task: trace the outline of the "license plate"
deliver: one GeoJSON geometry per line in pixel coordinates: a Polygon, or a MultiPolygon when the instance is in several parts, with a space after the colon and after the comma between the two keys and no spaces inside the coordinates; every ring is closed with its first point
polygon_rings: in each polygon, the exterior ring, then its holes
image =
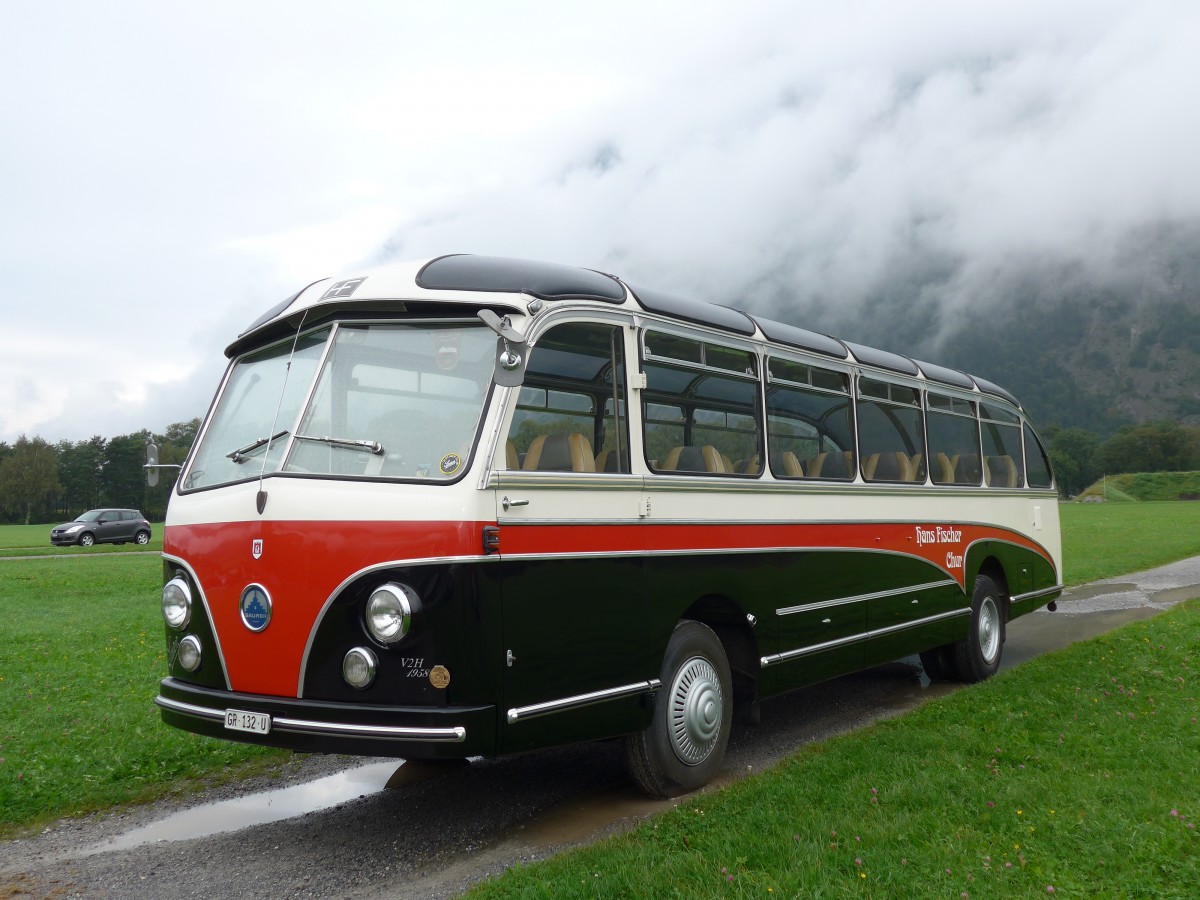
{"type": "Polygon", "coordinates": [[[224,727],[230,730],[260,734],[268,734],[271,729],[271,715],[231,709],[226,709],[224,727]]]}

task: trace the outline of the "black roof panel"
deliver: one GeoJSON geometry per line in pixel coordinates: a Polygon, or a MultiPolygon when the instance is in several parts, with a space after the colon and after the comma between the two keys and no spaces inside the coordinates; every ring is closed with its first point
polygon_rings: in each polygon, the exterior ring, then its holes
{"type": "Polygon", "coordinates": [[[791,325],[755,316],[751,316],[768,339],[775,342],[811,351],[840,359],[847,359],[849,354],[845,345],[835,338],[791,325]]]}
{"type": "Polygon", "coordinates": [[[918,360],[917,363],[927,379],[945,384],[970,390],[974,385],[971,377],[960,371],[918,360]]]}
{"type": "Polygon", "coordinates": [[[856,358],[861,362],[903,374],[915,376],[919,373],[916,363],[910,358],[889,352],[868,347],[847,341],[846,346],[850,348],[856,358]]]}
{"type": "Polygon", "coordinates": [[[754,335],[756,328],[753,320],[745,314],[730,308],[709,303],[691,300],[655,291],[629,287],[641,306],[648,311],[664,314],[691,322],[710,326],[744,335],[754,335]]]}
{"type": "Polygon", "coordinates": [[[552,263],[473,255],[451,255],[434,259],[422,268],[416,279],[418,286],[428,289],[492,292],[524,292],[547,300],[590,299],[619,303],[624,301],[625,293],[620,282],[610,276],[591,270],[552,263]]]}
{"type": "Polygon", "coordinates": [[[975,383],[982,392],[991,394],[1007,400],[1019,408],[1021,408],[1019,402],[1014,395],[1003,388],[978,376],[971,375],[975,383]]]}

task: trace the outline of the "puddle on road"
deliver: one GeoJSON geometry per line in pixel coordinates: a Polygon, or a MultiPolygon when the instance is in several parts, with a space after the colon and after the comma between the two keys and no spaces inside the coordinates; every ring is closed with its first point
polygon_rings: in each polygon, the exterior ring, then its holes
{"type": "MultiPolygon", "coordinates": [[[[79,855],[86,856],[128,849],[153,843],[194,839],[296,817],[368,795],[435,777],[448,771],[450,767],[444,764],[397,760],[360,766],[302,784],[190,808],[83,850],[79,855]]],[[[466,766],[466,760],[454,762],[466,766]]]]}

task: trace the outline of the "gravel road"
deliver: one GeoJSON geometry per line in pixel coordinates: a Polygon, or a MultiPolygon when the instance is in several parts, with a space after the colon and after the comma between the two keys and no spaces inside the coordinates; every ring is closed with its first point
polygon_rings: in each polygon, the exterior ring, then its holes
{"type": "MultiPolygon", "coordinates": [[[[57,822],[38,835],[0,844],[0,897],[118,897],[163,898],[271,896],[277,897],[436,898],[453,897],[488,875],[633,826],[676,801],[647,801],[626,781],[618,742],[607,742],[458,765],[399,767],[390,789],[369,788],[332,804],[312,797],[309,812],[244,828],[247,808],[261,792],[302,785],[358,766],[388,772],[382,761],[335,757],[294,757],[276,774],[215,787],[193,796],[57,822]],[[131,833],[154,835],[183,809],[197,810],[215,834],[127,846],[131,833]]],[[[929,683],[911,658],[763,703],[760,726],[736,725],[719,783],[767,767],[796,748],[901,712],[954,687],[929,683]]],[[[1011,664],[1200,595],[1200,556],[1165,567],[1072,590],[1059,601],[1057,614],[1040,611],[1012,623],[1005,662],[1011,664]]]]}

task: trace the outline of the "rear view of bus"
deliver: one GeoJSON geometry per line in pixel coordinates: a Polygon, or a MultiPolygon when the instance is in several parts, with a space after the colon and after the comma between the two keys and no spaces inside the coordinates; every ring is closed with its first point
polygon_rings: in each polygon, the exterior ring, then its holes
{"type": "Polygon", "coordinates": [[[721,765],[735,705],[747,712],[763,697],[916,652],[933,674],[978,680],[997,670],[1008,620],[1054,600],[1062,590],[1054,476],[1017,399],[985,380],[734,311],[634,289],[611,275],[563,266],[468,255],[377,268],[311,285],[265,314],[227,348],[230,364],[171,496],[164,536],[164,610],[169,670],[156,701],[165,723],[204,735],[294,749],[429,759],[500,755],[581,740],[623,737],[633,778],[651,795],[674,795],[708,782],[721,765]]]}

